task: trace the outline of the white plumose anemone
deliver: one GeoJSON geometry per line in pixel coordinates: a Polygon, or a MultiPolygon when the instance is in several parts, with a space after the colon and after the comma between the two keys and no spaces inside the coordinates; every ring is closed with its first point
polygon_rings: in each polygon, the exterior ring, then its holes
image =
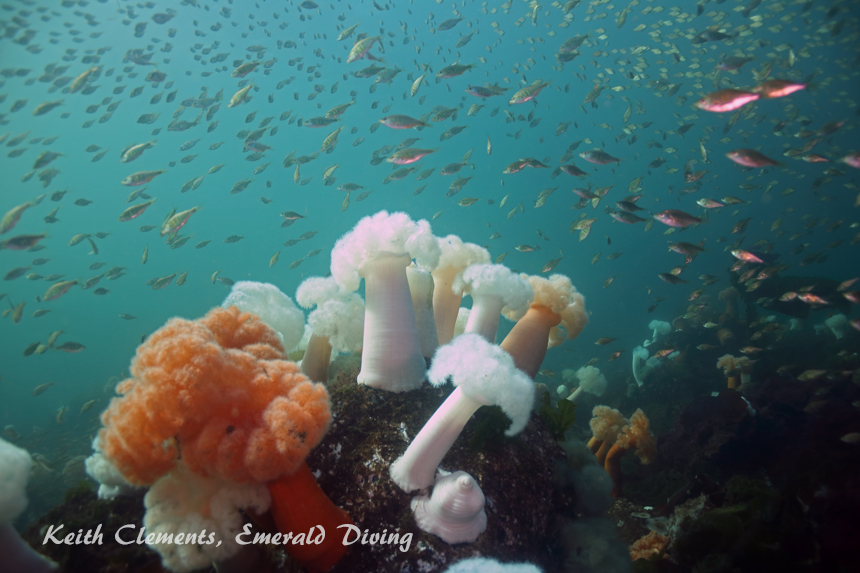
{"type": "Polygon", "coordinates": [[[576,377],[579,382],[579,386],[566,398],[570,401],[576,403],[582,396],[585,391],[598,397],[602,396],[605,392],[608,384],[606,378],[598,369],[593,366],[586,366],[576,370],[576,377]]]}
{"type": "Polygon", "coordinates": [[[317,307],[308,317],[308,324],[312,331],[301,364],[302,372],[315,382],[326,383],[328,379],[328,371],[332,350],[348,353],[361,349],[365,311],[364,302],[358,294],[346,291],[340,287],[332,277],[311,277],[302,282],[296,292],[296,300],[304,308],[317,307]]]}
{"type": "Polygon", "coordinates": [[[425,376],[426,365],[422,355],[413,306],[405,269],[413,259],[423,268],[433,268],[438,260],[439,249],[428,222],[424,220],[413,222],[407,214],[382,211],[358,221],[354,229],[338,240],[331,253],[331,271],[334,278],[345,290],[352,291],[358,289],[361,278],[365,280],[365,314],[361,370],[357,379],[359,383],[375,388],[398,392],[419,388],[425,376]]]}
{"type": "Polygon", "coordinates": [[[257,315],[263,322],[276,331],[284,348],[288,352],[298,344],[303,335],[304,315],[289,296],[285,294],[272,284],[252,281],[239,281],[233,285],[230,293],[222,303],[221,307],[237,306],[240,310],[257,315]]]}
{"type": "Polygon", "coordinates": [[[269,509],[271,498],[266,485],[261,483],[238,484],[225,480],[203,477],[191,472],[183,463],[179,463],[172,471],[157,480],[144,497],[146,512],[144,519],[146,531],[157,536],[149,546],[160,554],[165,567],[177,573],[183,573],[210,566],[213,561],[222,561],[238,553],[241,547],[236,541],[236,536],[242,532],[243,518],[239,510],[254,509],[259,515],[269,509]],[[207,539],[197,538],[203,529],[213,534],[213,539],[217,539],[218,543],[206,543],[207,539]],[[182,541],[176,541],[180,534],[182,541]],[[194,541],[189,540],[193,534],[194,541]]]}
{"type": "Polygon", "coordinates": [[[522,431],[528,421],[535,394],[534,384],[524,373],[517,369],[510,355],[499,347],[488,342],[478,334],[463,334],[447,345],[438,347],[428,374],[428,380],[435,386],[442,386],[450,377],[456,387],[415,437],[404,454],[391,465],[391,478],[406,492],[427,487],[433,484],[437,467],[475,411],[483,405],[499,405],[512,421],[505,435],[512,436],[522,431]]]}
{"type": "Polygon", "coordinates": [[[464,332],[479,334],[494,344],[500,316],[503,310],[516,314],[525,313],[534,295],[529,282],[503,265],[495,264],[476,264],[468,267],[456,278],[453,287],[455,293],[470,294],[472,298],[472,307],[464,332]]]}

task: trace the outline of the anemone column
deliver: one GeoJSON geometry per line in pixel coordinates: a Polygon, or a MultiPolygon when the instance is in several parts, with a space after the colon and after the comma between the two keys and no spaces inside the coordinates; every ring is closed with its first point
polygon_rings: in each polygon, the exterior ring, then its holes
{"type": "Polygon", "coordinates": [[[430,273],[411,264],[406,270],[407,278],[413,305],[419,337],[419,341],[423,356],[427,360],[431,359],[438,346],[438,338],[433,309],[434,282],[430,273]]]}
{"type": "Polygon", "coordinates": [[[561,317],[544,305],[532,303],[524,316],[520,319],[500,345],[502,349],[511,354],[517,367],[534,379],[539,370],[548,348],[550,330],[561,322],[561,317]]]}
{"type": "Polygon", "coordinates": [[[411,262],[410,255],[403,253],[381,252],[377,257],[362,264],[358,273],[365,281],[365,315],[362,363],[357,382],[371,387],[400,392],[418,388],[424,379],[426,368],[420,345],[414,311],[405,269],[411,262]]]}
{"type": "Polygon", "coordinates": [[[499,322],[501,312],[505,304],[503,297],[497,294],[480,294],[472,293],[473,303],[465,328],[465,333],[475,333],[480,335],[491,343],[495,343],[495,339],[499,322]]]}
{"type": "Polygon", "coordinates": [[[312,381],[325,384],[328,380],[328,369],[331,358],[332,347],[329,341],[328,337],[312,334],[304,354],[301,365],[302,372],[312,381]]]}
{"type": "Polygon", "coordinates": [[[434,281],[433,301],[434,317],[437,330],[438,344],[441,346],[450,342],[453,336],[462,295],[453,292],[452,288],[455,277],[463,269],[455,267],[446,267],[441,269],[436,269],[432,274],[434,281]]]}

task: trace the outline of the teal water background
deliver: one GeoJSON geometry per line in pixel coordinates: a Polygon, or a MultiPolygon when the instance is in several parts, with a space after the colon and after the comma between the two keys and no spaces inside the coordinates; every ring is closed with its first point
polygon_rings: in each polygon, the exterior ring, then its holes
{"type": "MultiPolygon", "coordinates": [[[[430,220],[436,236],[451,234],[487,247],[493,259],[506,252],[505,266],[536,275],[549,260],[563,257],[553,272],[565,273],[585,296],[591,322],[580,338],[548,353],[544,369],[578,368],[594,357],[612,385],[624,385],[630,376],[630,351],[650,335],[647,322],[682,315],[703,272],[720,278],[703,300],[713,300],[728,283],[730,229],[739,220],[751,216],[743,247],[767,238],[794,274],[849,279],[856,271],[856,170],[844,164],[807,163],[781,154],[808,141],[791,135],[842,119],[847,123],[812,150],[834,160],[856,149],[857,17],[846,5],[828,17],[829,5],[766,1],[744,18],[740,2],[708,3],[698,18],[695,3],[634,2],[620,30],[616,21],[625,4],[581,2],[565,28],[561,6],[542,3],[533,22],[530,4],[395,2],[378,11],[371,2],[331,2],[309,11],[295,2],[202,2],[198,5],[118,2],[6,2],[0,5],[6,36],[0,40],[0,70],[28,69],[26,76],[0,77],[0,134],[10,133],[0,155],[0,213],[47,193],[3,239],[21,233],[49,233],[40,252],[0,250],[0,273],[49,258],[29,271],[83,281],[113,266],[126,267],[123,278],[98,284],[111,291],[102,297],[76,287],[56,301],[36,302],[51,284],[25,278],[0,283],[1,307],[26,302],[21,322],[0,321],[0,426],[13,426],[25,448],[44,455],[54,468],[39,481],[50,500],[82,474],[59,475],[68,459],[87,453],[99,419],[141,339],[173,316],[199,317],[226,297],[230,287],[210,280],[215,271],[230,279],[272,282],[291,296],[304,277],[327,274],[333,243],[362,217],[384,209],[430,220]],[[721,86],[753,87],[753,70],[774,59],[772,78],[811,80],[810,88],[785,98],[751,103],[724,136],[722,130],[732,113],[712,114],[691,105],[714,88],[713,69],[722,56],[741,53],[756,58],[737,72],[720,72],[721,86]],[[641,206],[654,212],[673,207],[701,216],[696,199],[734,195],[751,203],[723,208],[698,227],[663,237],[666,226],[622,225],[602,211],[628,194],[629,182],[641,175],[641,206]],[[357,34],[382,35],[385,65],[404,69],[389,86],[350,75],[372,62],[345,63],[353,39],[335,41],[340,30],[358,22],[357,34]],[[436,168],[426,182],[410,177],[383,186],[391,164],[369,165],[373,151],[418,136],[416,147],[440,148],[417,169],[436,168]],[[165,128],[182,100],[224,90],[212,133],[206,120],[186,132],[168,132],[165,128]],[[99,87],[90,95],[66,93],[39,79],[47,65],[69,66],[61,75],[72,79],[91,66],[80,60],[101,48],[99,87]],[[130,222],[117,222],[132,189],[119,182],[134,171],[168,169],[147,185],[147,194],[158,199],[144,215],[130,222]],[[436,105],[461,107],[457,117],[423,130],[369,129],[385,114],[423,115],[436,105]],[[550,176],[569,144],[584,139],[575,153],[598,147],[621,159],[620,165],[593,166],[573,156],[588,177],[550,176]],[[262,66],[248,76],[257,88],[250,102],[226,108],[241,81],[230,77],[234,60],[253,61],[252,44],[266,47],[261,61],[278,58],[266,75],[262,66]],[[570,209],[578,200],[572,187],[613,187],[596,210],[584,210],[598,219],[584,242],[568,229],[581,212],[570,209]],[[171,250],[157,231],[139,232],[140,225],[159,225],[172,208],[182,210],[201,205],[182,232],[193,236],[185,246],[171,250]],[[337,148],[300,168],[311,183],[300,187],[281,163],[288,153],[311,154],[338,125],[343,125],[337,148]],[[706,249],[681,276],[691,284],[669,286],[656,276],[684,263],[667,245],[678,240],[706,243],[706,249]],[[245,161],[239,130],[254,129],[268,116],[279,131],[260,140],[273,148],[258,162],[245,161]],[[353,99],[357,102],[330,128],[312,129],[278,120],[283,111],[307,119],[353,99]],[[785,168],[743,170],[724,156],[739,147],[755,148],[785,164],[785,168]],[[24,358],[22,350],[56,332],[87,347],[75,355],[55,350],[24,358]],[[45,149],[64,153],[49,166],[61,172],[46,189],[37,178],[20,181],[45,149]],[[473,178],[456,196],[445,196],[453,177],[438,172],[471,149],[474,166],[458,174],[473,178]],[[698,192],[681,196],[684,163],[692,159],[707,173],[698,192]],[[553,81],[532,103],[510,106],[507,101],[516,90],[538,79],[553,81]],[[561,66],[554,56],[566,38],[589,33],[578,58],[561,66]],[[726,42],[690,43],[694,34],[716,24],[740,37],[726,42]],[[466,93],[465,87],[486,82],[511,88],[504,96],[481,100],[466,93]],[[546,160],[550,167],[503,175],[504,167],[522,156],[546,160]],[[153,291],[145,281],[188,270],[187,284],[153,291]],[[478,65],[461,76],[436,82],[434,72],[456,61],[478,65]],[[152,140],[158,143],[131,164],[118,161],[123,147],[152,140]],[[108,232],[92,256],[88,242],[67,246],[74,234],[108,232]],[[181,185],[218,164],[226,165],[194,190],[180,195],[181,185]],[[151,67],[121,61],[127,49],[153,51],[151,67]],[[23,156],[10,158],[8,140],[26,131],[23,156]],[[338,184],[361,183],[344,212],[338,184]],[[38,103],[62,99],[64,104],[43,116],[31,116],[38,103]],[[428,83],[412,98],[408,89],[426,65],[428,83]],[[170,88],[143,79],[154,68],[166,73],[170,88]],[[532,128],[528,120],[506,122],[503,110],[542,119],[532,128]],[[122,102],[107,122],[98,123],[108,99],[122,102]],[[336,184],[324,187],[321,172],[337,162],[336,184]],[[582,102],[597,82],[607,84],[593,106],[582,102]],[[284,229],[279,213],[290,210],[305,217],[284,229]],[[170,7],[177,16],[161,26],[149,18],[170,7]],[[441,132],[455,125],[468,125],[462,133],[440,143],[441,132]],[[449,31],[433,31],[442,21],[458,15],[464,19],[449,31]],[[176,91],[176,101],[149,104],[153,94],[176,91]],[[92,143],[110,151],[97,163],[85,148],[92,143]],[[813,192],[812,184],[829,167],[840,170],[813,192]],[[249,176],[254,182],[240,194],[229,194],[234,183],[249,176]],[[540,190],[558,187],[541,208],[533,206],[540,190]],[[162,114],[153,125],[138,124],[137,117],[150,111],[162,114]],[[290,248],[282,245],[308,231],[319,234],[290,248]],[[821,252],[827,260],[799,267],[806,255],[821,252]],[[316,248],[323,251],[291,270],[287,267],[316,248]],[[774,123],[798,114],[777,136],[774,123]],[[39,397],[30,395],[36,385],[55,383],[39,397]],[[645,312],[658,296],[669,297],[651,314],[645,312]],[[26,46],[16,42],[29,29],[36,33],[26,46]],[[455,50],[458,38],[474,32],[469,44],[455,50]],[[599,337],[619,338],[610,346],[593,345],[599,337]],[[469,208],[456,203],[467,196],[481,199],[469,208]],[[59,205],[57,224],[42,219],[59,205]],[[465,113],[473,103],[486,105],[475,116],[465,113]],[[198,138],[197,146],[182,153],[180,144],[198,138]],[[632,103],[633,111],[624,134],[623,114],[632,103]],[[554,135],[560,122],[572,122],[565,134],[554,135]],[[50,201],[51,193],[69,190],[61,202],[50,201]],[[84,402],[99,399],[91,411],[79,413],[84,402]],[[770,229],[775,219],[782,219],[781,237],[770,229]],[[146,22],[142,37],[134,38],[134,25],[146,22]],[[26,98],[25,108],[11,114],[12,104],[26,98]],[[694,124],[682,137],[675,130],[685,122],[694,124]],[[618,361],[606,362],[612,352],[627,349],[618,361]],[[70,408],[59,425],[55,415],[64,405],[70,408]],[[364,189],[373,191],[362,203],[353,199],[364,189]],[[789,254],[799,243],[810,243],[800,255],[789,254]],[[277,48],[278,40],[297,42],[295,48],[277,48]],[[261,175],[251,173],[262,162],[272,162],[261,175]],[[509,219],[508,212],[522,202],[524,211],[509,219]],[[658,156],[668,161],[659,168],[647,167],[658,156]],[[245,237],[232,245],[222,241],[231,234],[245,237]],[[541,247],[535,252],[517,252],[522,244],[541,247]],[[223,63],[209,62],[216,53],[229,54],[223,63]],[[700,140],[708,151],[709,163],[701,161],[700,140]],[[675,95],[665,95],[670,84],[682,84],[675,95]],[[51,146],[30,140],[57,137],[51,146]],[[277,250],[281,258],[273,268],[268,261],[277,250]],[[315,83],[325,88],[310,102],[315,83]],[[292,76],[296,79],[279,90],[277,83],[292,76]],[[34,319],[38,307],[52,312],[34,319]],[[302,71],[288,61],[301,57],[302,71]],[[798,59],[788,66],[789,49],[798,59]]],[[[811,321],[822,323],[829,311],[814,312],[811,321]]],[[[191,121],[199,110],[186,109],[180,119],[191,121]]],[[[498,339],[511,327],[503,319],[498,339]]],[[[540,380],[554,388],[559,377],[540,380]]]]}

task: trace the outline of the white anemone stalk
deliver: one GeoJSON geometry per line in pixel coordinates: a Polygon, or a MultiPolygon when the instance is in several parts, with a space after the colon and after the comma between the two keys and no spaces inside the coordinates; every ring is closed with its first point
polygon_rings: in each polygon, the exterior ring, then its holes
{"type": "Polygon", "coordinates": [[[361,369],[357,378],[358,383],[375,388],[399,392],[418,388],[425,377],[426,365],[421,351],[416,322],[405,270],[412,260],[407,254],[381,253],[377,258],[361,265],[360,274],[365,281],[366,304],[364,336],[361,369]]]}
{"type": "Polygon", "coordinates": [[[424,221],[414,222],[404,213],[389,213],[382,211],[370,217],[362,218],[353,230],[339,239],[332,251],[331,272],[336,281],[348,291],[356,291],[363,277],[365,284],[365,318],[361,369],[357,381],[374,388],[397,392],[417,389],[425,378],[426,366],[421,350],[413,307],[405,270],[413,258],[423,267],[432,269],[438,259],[439,251],[428,222],[424,221]]]}

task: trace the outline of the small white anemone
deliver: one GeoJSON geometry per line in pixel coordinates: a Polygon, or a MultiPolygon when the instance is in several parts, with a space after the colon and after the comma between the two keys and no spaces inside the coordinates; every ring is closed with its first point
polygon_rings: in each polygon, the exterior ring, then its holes
{"type": "Polygon", "coordinates": [[[99,442],[99,437],[97,434],[93,441],[92,446],[94,453],[85,460],[85,469],[87,474],[99,483],[98,499],[112,499],[118,495],[131,495],[141,489],[128,482],[116,467],[106,458],[102,454],[99,442]]]}
{"type": "Polygon", "coordinates": [[[328,370],[333,350],[347,353],[359,350],[362,344],[365,311],[364,302],[358,294],[345,291],[333,278],[310,277],[301,283],[296,292],[296,299],[301,306],[307,309],[317,306],[308,317],[308,326],[311,332],[301,364],[302,372],[315,382],[324,383],[328,381],[328,370]]]}
{"type": "Polygon", "coordinates": [[[658,320],[652,320],[649,324],[648,328],[653,330],[652,342],[656,341],[659,336],[664,336],[670,333],[672,329],[671,324],[667,322],[658,320]]]}
{"type": "Polygon", "coordinates": [[[444,573],[541,573],[541,570],[536,566],[530,563],[502,563],[492,559],[483,557],[475,557],[459,561],[447,569],[444,573]]]}
{"type": "Polygon", "coordinates": [[[602,396],[605,392],[608,384],[604,375],[595,366],[586,366],[577,370],[576,377],[579,382],[579,386],[566,398],[574,403],[578,401],[584,392],[592,394],[598,397],[602,396]]]}
{"type": "Polygon", "coordinates": [[[470,294],[472,298],[472,308],[465,331],[479,334],[491,342],[495,341],[500,315],[503,311],[515,314],[524,314],[533,298],[534,294],[529,282],[506,267],[498,264],[475,264],[465,269],[454,281],[453,289],[455,293],[470,294]]]}

